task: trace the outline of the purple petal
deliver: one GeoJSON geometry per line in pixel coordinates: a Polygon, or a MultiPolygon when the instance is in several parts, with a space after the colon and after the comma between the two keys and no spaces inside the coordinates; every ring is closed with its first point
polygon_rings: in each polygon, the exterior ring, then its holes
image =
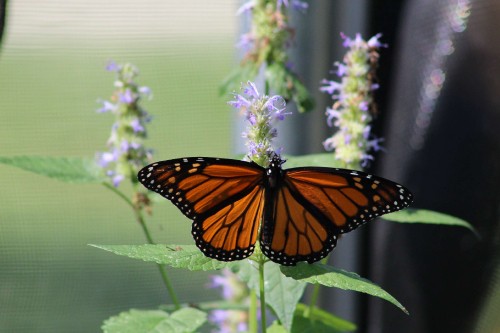
{"type": "Polygon", "coordinates": [[[141,124],[139,119],[135,118],[137,119],[133,119],[130,123],[130,127],[131,126],[134,132],[135,133],[144,132],[144,128],[141,124]]]}
{"type": "Polygon", "coordinates": [[[332,124],[333,119],[339,119],[341,114],[340,113],[340,112],[331,108],[327,108],[326,113],[325,113],[327,116],[327,123],[329,127],[332,127],[332,125],[338,126],[338,123],[336,122],[332,124]]]}
{"type": "Polygon", "coordinates": [[[343,46],[347,48],[351,47],[352,41],[351,39],[342,32],[341,31],[340,35],[343,40],[344,40],[342,44],[343,46]]]}
{"type": "Polygon", "coordinates": [[[323,142],[324,149],[328,151],[331,151],[335,149],[335,144],[333,138],[329,138],[323,142]]]}
{"type": "Polygon", "coordinates": [[[106,66],[105,69],[108,71],[113,71],[117,72],[117,71],[121,70],[121,66],[120,66],[113,61],[109,61],[106,66]]]}
{"type": "Polygon", "coordinates": [[[124,93],[120,93],[119,96],[119,98],[120,102],[128,104],[132,103],[134,100],[134,98],[131,90],[130,89],[126,89],[124,93]]]}
{"type": "Polygon", "coordinates": [[[292,0],[292,7],[296,10],[301,12],[304,13],[306,12],[309,6],[309,4],[303,1],[296,0],[292,0]]]}
{"type": "Polygon", "coordinates": [[[113,185],[116,187],[118,187],[121,181],[123,181],[125,177],[123,175],[119,174],[118,174],[112,178],[113,185]]]}
{"type": "Polygon", "coordinates": [[[254,38],[252,34],[248,33],[246,34],[241,35],[239,40],[236,44],[236,47],[242,49],[242,50],[246,50],[250,49],[253,45],[254,41],[254,38]]]}
{"type": "Polygon", "coordinates": [[[367,101],[363,101],[357,106],[361,109],[360,110],[364,111],[368,111],[369,107],[369,103],[367,101]]]}
{"type": "Polygon", "coordinates": [[[247,108],[251,106],[251,102],[246,99],[242,96],[238,94],[235,94],[234,96],[235,100],[227,103],[235,108],[240,109],[244,107],[247,108]]]}
{"type": "Polygon", "coordinates": [[[138,91],[145,96],[150,97],[152,96],[152,92],[150,88],[146,86],[142,86],[138,88],[138,91]]]}
{"type": "Polygon", "coordinates": [[[370,135],[371,127],[372,126],[368,125],[363,129],[363,137],[366,141],[368,139],[370,135]]]}
{"type": "Polygon", "coordinates": [[[248,80],[247,85],[243,90],[244,94],[245,94],[254,98],[257,99],[260,97],[259,93],[254,82],[249,81],[248,80]]]}
{"type": "Polygon", "coordinates": [[[251,112],[247,112],[247,119],[253,127],[256,123],[256,119],[255,115],[251,112]]]}
{"type": "Polygon", "coordinates": [[[377,48],[384,47],[388,47],[388,45],[386,44],[381,43],[379,40],[382,35],[382,33],[379,33],[369,39],[367,43],[370,48],[377,48]]]}
{"type": "Polygon", "coordinates": [[[237,10],[236,15],[239,15],[245,12],[250,12],[250,11],[255,5],[255,0],[250,0],[245,3],[237,10]]]}
{"type": "Polygon", "coordinates": [[[341,85],[340,83],[333,81],[325,80],[325,79],[320,82],[326,85],[320,87],[320,91],[326,92],[331,95],[336,91],[340,91],[342,86],[341,85]]]}
{"type": "Polygon", "coordinates": [[[106,101],[102,101],[103,105],[100,109],[97,110],[98,113],[102,113],[109,112],[109,111],[114,112],[117,108],[118,107],[114,104],[110,102],[105,100],[106,101]]]}
{"type": "Polygon", "coordinates": [[[98,155],[98,159],[97,163],[103,168],[106,168],[110,163],[118,161],[117,160],[118,156],[117,152],[113,151],[114,152],[107,152],[99,153],[98,155]]]}
{"type": "Polygon", "coordinates": [[[336,65],[337,67],[337,71],[336,69],[335,73],[338,77],[342,77],[343,76],[347,73],[347,69],[348,67],[344,64],[337,62],[333,65],[336,65]]]}

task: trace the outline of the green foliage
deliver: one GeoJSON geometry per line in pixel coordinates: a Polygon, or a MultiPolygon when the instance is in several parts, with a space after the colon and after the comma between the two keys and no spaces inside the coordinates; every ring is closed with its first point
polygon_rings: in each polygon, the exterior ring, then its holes
{"type": "Polygon", "coordinates": [[[288,333],[288,331],[281,325],[280,325],[278,321],[274,321],[271,326],[270,325],[267,329],[267,333],[288,333]]]}
{"type": "Polygon", "coordinates": [[[305,304],[299,302],[295,313],[292,332],[295,333],[304,332],[308,331],[307,327],[311,328],[310,332],[323,332],[327,333],[342,332],[350,332],[356,330],[357,328],[355,324],[334,315],[330,313],[315,307],[311,309],[305,304]]]}
{"type": "Polygon", "coordinates": [[[104,333],[187,333],[194,332],[207,321],[207,314],[197,309],[187,307],[169,314],[160,310],[137,310],[133,309],[108,319],[103,324],[102,329],[104,333]]]}
{"type": "Polygon", "coordinates": [[[184,246],[172,245],[149,244],[143,245],[96,245],[90,244],[91,246],[111,252],[119,255],[150,262],[154,262],[161,265],[167,265],[176,268],[185,268],[192,271],[205,271],[216,270],[234,265],[237,265],[237,263],[224,262],[208,258],[194,245],[182,245],[184,246]]]}
{"type": "Polygon", "coordinates": [[[408,208],[404,210],[384,215],[383,219],[395,222],[404,223],[415,223],[432,224],[454,226],[459,226],[467,228],[477,234],[476,230],[467,222],[459,218],[449,215],[429,210],[408,208]]]}
{"type": "Polygon", "coordinates": [[[12,166],[37,174],[69,183],[97,183],[102,182],[104,178],[100,169],[92,159],[75,157],[59,157],[37,156],[11,156],[13,157],[0,156],[0,163],[12,166]]]}
{"type": "Polygon", "coordinates": [[[361,278],[358,274],[335,268],[334,267],[317,263],[313,264],[299,263],[295,266],[281,266],[281,271],[284,275],[299,281],[306,282],[313,284],[319,284],[330,287],[335,287],[340,289],[357,291],[381,298],[390,302],[398,307],[403,311],[408,314],[408,311],[392,296],[377,285],[367,279],[361,278]]]}
{"type": "MultiPolygon", "coordinates": [[[[280,265],[268,261],[264,266],[264,278],[265,282],[264,289],[266,297],[266,303],[271,307],[283,326],[287,331],[291,329],[294,314],[296,306],[303,294],[306,284],[287,277],[280,273],[280,265]]],[[[239,266],[238,274],[241,279],[248,284],[249,288],[254,289],[259,295],[259,276],[258,267],[253,265],[249,262],[239,266]]]]}
{"type": "Polygon", "coordinates": [[[311,111],[314,107],[314,103],[307,89],[297,76],[297,75],[281,63],[271,63],[265,70],[265,77],[270,86],[271,91],[276,94],[281,96],[288,101],[291,100],[296,104],[297,108],[300,113],[311,111]]]}

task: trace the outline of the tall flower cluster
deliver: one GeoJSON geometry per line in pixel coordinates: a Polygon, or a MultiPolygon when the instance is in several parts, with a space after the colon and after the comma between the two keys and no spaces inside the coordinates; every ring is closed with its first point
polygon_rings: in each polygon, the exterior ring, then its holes
{"type": "Polygon", "coordinates": [[[308,9],[308,4],[302,1],[294,0],[249,0],[238,9],[237,14],[239,15],[244,13],[252,16],[251,30],[241,36],[238,46],[247,51],[247,57],[253,60],[265,61],[269,58],[281,59],[282,57],[286,57],[286,54],[281,54],[285,48],[289,47],[292,41],[294,30],[289,24],[289,17],[287,11],[289,7],[303,12],[308,9]],[[279,53],[279,57],[273,57],[279,53]]]}
{"type": "Polygon", "coordinates": [[[246,143],[248,150],[247,158],[264,167],[267,167],[274,153],[281,153],[279,148],[276,152],[272,146],[272,141],[277,135],[277,130],[274,126],[275,123],[284,119],[290,112],[286,112],[286,102],[280,95],[269,96],[259,94],[254,82],[248,81],[247,85],[243,87],[243,94],[234,94],[234,100],[229,102],[230,105],[241,110],[249,123],[248,130],[242,134],[247,139],[246,143]]]}
{"type": "Polygon", "coordinates": [[[289,8],[304,12],[308,7],[307,3],[297,0],[249,0],[236,12],[240,15],[248,15],[251,21],[250,30],[242,35],[237,45],[245,52],[241,67],[236,75],[232,75],[228,81],[238,84],[243,79],[253,79],[262,73],[269,88],[287,100],[294,100],[300,112],[312,109],[312,101],[307,90],[298,78],[286,50],[292,45],[295,32],[289,23],[290,17],[289,8]]]}
{"type": "Polygon", "coordinates": [[[327,108],[326,112],[328,125],[337,127],[338,131],[323,143],[326,150],[335,150],[336,158],[344,162],[346,167],[357,168],[365,166],[374,157],[368,152],[380,150],[379,144],[381,140],[374,137],[371,132],[371,122],[374,115],[373,92],[379,87],[374,81],[376,68],[378,63],[378,51],[380,47],[386,47],[379,40],[381,34],[375,35],[366,42],[358,33],[354,39],[341,34],[344,41],[342,45],[348,49],[342,63],[335,63],[336,68],[335,73],[340,78],[340,82],[323,79],[323,85],[320,90],[331,95],[334,100],[332,107],[327,108]]]}
{"type": "MultiPolygon", "coordinates": [[[[237,277],[238,276],[227,269],[221,271],[222,275],[217,275],[211,276],[210,288],[222,288],[222,297],[227,301],[234,304],[239,304],[243,305],[248,302],[249,294],[248,287],[237,277]]],[[[209,317],[210,321],[217,325],[218,329],[216,332],[221,333],[248,332],[248,315],[246,311],[234,310],[224,310],[218,309],[212,311],[209,317]]]]}
{"type": "Polygon", "coordinates": [[[138,73],[138,69],[129,63],[121,65],[112,62],[107,65],[106,70],[116,73],[116,79],[114,83],[115,89],[110,99],[99,101],[103,106],[96,111],[100,113],[111,113],[115,115],[115,121],[112,127],[110,137],[107,142],[108,151],[97,153],[97,162],[103,168],[115,187],[116,187],[125,179],[130,179],[133,184],[137,182],[136,175],[138,170],[146,164],[151,158],[151,150],[144,147],[143,142],[147,135],[146,130],[146,124],[150,122],[151,118],[147,112],[141,107],[139,103],[142,97],[151,97],[151,92],[149,88],[144,86],[140,86],[134,81],[138,73]]]}

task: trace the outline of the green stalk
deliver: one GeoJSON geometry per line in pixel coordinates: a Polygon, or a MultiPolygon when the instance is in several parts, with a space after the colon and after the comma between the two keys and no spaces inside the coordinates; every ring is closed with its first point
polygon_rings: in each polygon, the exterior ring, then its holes
{"type": "MultiPolygon", "coordinates": [[[[140,210],[126,195],[110,184],[106,182],[101,183],[107,188],[116,194],[121,198],[131,207],[134,212],[137,221],[140,225],[144,233],[149,244],[155,244],[145,222],[144,218],[140,210]]],[[[162,279],[171,299],[175,306],[176,311],[182,307],[173,288],[164,266],[157,264],[162,279]]]]}
{"type": "MultiPolygon", "coordinates": [[[[319,293],[321,286],[320,284],[314,284],[314,285],[309,305],[307,309],[306,309],[304,313],[304,317],[309,318],[311,318],[314,309],[316,305],[317,301],[319,297],[319,293]]],[[[328,256],[320,260],[321,264],[327,264],[329,256],[328,256]]]]}
{"type": "Polygon", "coordinates": [[[264,258],[261,257],[259,261],[259,286],[260,292],[261,314],[261,323],[262,333],[266,333],[266,304],[265,300],[264,279],[264,266],[265,262],[264,258]]]}
{"type": "Polygon", "coordinates": [[[250,289],[250,296],[249,317],[249,333],[258,333],[258,329],[257,310],[257,295],[254,289],[250,289]]]}

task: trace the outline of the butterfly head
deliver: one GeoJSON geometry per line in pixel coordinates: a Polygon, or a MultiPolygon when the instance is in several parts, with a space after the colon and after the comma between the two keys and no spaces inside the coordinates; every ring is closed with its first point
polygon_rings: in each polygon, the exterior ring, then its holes
{"type": "Polygon", "coordinates": [[[267,177],[270,187],[273,188],[277,185],[278,181],[282,174],[282,170],[281,165],[285,163],[287,161],[282,159],[281,159],[280,155],[276,154],[274,154],[271,159],[269,166],[266,170],[267,177]]]}
{"type": "Polygon", "coordinates": [[[276,154],[273,154],[273,155],[270,162],[269,168],[281,168],[281,165],[285,163],[287,161],[283,159],[282,159],[280,155],[276,154]]]}

